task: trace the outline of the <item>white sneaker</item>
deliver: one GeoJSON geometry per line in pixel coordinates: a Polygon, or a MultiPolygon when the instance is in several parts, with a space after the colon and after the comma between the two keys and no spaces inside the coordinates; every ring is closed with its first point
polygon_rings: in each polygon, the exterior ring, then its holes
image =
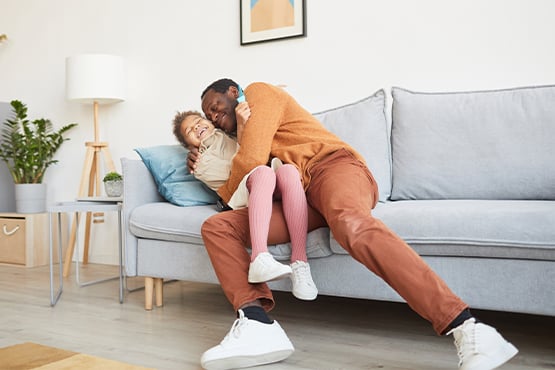
{"type": "Polygon", "coordinates": [[[282,279],[290,275],[292,271],[290,267],[275,260],[269,252],[263,252],[258,255],[253,262],[250,263],[248,278],[249,283],[259,283],[282,279]]]}
{"type": "Polygon", "coordinates": [[[470,318],[462,324],[448,332],[447,335],[453,333],[454,338],[459,358],[459,368],[462,370],[490,370],[498,367],[505,363],[518,353],[517,348],[503,338],[493,327],[480,323],[476,323],[474,318],[470,318]]]}
{"type": "Polygon", "coordinates": [[[204,353],[201,358],[201,364],[204,369],[211,370],[221,370],[243,368],[282,361],[291,355],[294,351],[294,347],[281,327],[276,320],[271,324],[265,324],[255,320],[250,320],[244,316],[243,310],[239,310],[239,317],[234,323],[231,329],[219,345],[211,348],[204,353]]]}
{"type": "Polygon", "coordinates": [[[318,294],[318,290],[312,278],[309,264],[303,261],[296,261],[291,264],[292,272],[291,278],[292,282],[292,291],[293,295],[299,299],[306,300],[314,300],[318,294]]]}

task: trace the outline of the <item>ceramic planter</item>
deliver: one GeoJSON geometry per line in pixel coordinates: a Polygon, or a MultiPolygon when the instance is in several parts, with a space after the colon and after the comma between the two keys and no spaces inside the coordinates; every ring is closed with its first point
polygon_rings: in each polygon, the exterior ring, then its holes
{"type": "Polygon", "coordinates": [[[42,213],[46,211],[46,184],[42,183],[38,184],[15,184],[16,212],[24,214],[31,213],[42,213]]]}
{"type": "Polygon", "coordinates": [[[105,190],[107,196],[110,197],[119,197],[122,195],[123,189],[123,180],[117,180],[113,181],[108,181],[104,182],[105,190]]]}

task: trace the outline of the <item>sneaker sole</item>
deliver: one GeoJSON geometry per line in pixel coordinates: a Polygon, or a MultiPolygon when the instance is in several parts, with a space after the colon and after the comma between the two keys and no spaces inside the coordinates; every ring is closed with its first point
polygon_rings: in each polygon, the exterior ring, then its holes
{"type": "Polygon", "coordinates": [[[307,294],[303,294],[296,291],[294,290],[296,289],[292,289],[291,294],[292,292],[295,297],[295,298],[300,299],[304,301],[312,301],[316,299],[317,296],[318,298],[318,291],[315,292],[317,293],[307,294]]]}
{"type": "Polygon", "coordinates": [[[297,292],[293,291],[292,294],[298,299],[308,301],[316,300],[318,293],[310,295],[303,295],[297,292]]]}
{"type": "Polygon", "coordinates": [[[248,282],[251,283],[261,283],[279,280],[284,279],[290,276],[292,272],[287,272],[275,276],[263,277],[248,277],[248,282]]]}
{"type": "Polygon", "coordinates": [[[500,349],[494,356],[493,360],[491,364],[491,369],[494,369],[509,361],[512,358],[518,353],[518,349],[513,345],[507,341],[506,345],[501,348],[500,349]]]}
{"type": "Polygon", "coordinates": [[[250,356],[238,356],[218,359],[207,361],[202,364],[203,368],[207,370],[225,370],[250,367],[273,363],[281,361],[289,357],[295,350],[289,349],[287,350],[283,350],[262,354],[250,356]]]}

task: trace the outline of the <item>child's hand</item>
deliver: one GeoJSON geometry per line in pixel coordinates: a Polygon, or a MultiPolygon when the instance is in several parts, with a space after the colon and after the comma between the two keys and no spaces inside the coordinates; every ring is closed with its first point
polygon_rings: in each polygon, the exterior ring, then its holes
{"type": "Polygon", "coordinates": [[[241,142],[242,134],[242,133],[247,122],[251,114],[250,108],[247,101],[238,104],[235,108],[236,117],[237,123],[237,138],[239,143],[241,142]]]}
{"type": "Polygon", "coordinates": [[[187,157],[187,165],[190,173],[193,174],[197,163],[200,158],[200,154],[197,148],[190,148],[187,157]]]}

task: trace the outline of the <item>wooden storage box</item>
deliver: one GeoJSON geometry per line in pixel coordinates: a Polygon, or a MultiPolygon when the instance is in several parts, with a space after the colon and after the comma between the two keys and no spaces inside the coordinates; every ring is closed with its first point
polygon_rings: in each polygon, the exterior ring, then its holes
{"type": "MultiPolygon", "coordinates": [[[[49,222],[47,213],[35,214],[0,213],[0,263],[19,265],[27,267],[31,267],[49,264],[49,222]]],[[[58,248],[57,239],[53,240],[54,261],[58,258],[58,248]]],[[[62,217],[62,234],[66,239],[67,235],[67,222],[62,217]]],[[[57,217],[53,217],[53,227],[57,227],[57,217]]],[[[52,235],[56,236],[57,232],[52,235]]]]}

